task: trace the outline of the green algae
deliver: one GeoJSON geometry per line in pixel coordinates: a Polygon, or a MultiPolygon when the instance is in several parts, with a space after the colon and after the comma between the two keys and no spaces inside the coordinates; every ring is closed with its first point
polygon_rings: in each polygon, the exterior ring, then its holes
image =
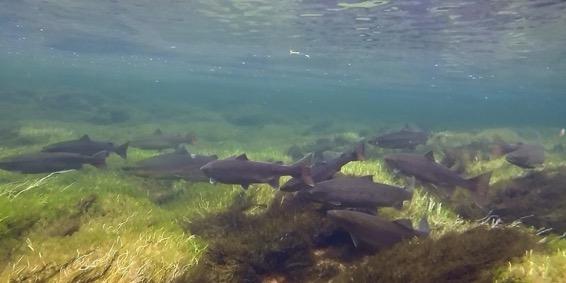
{"type": "Polygon", "coordinates": [[[484,227],[479,227],[461,233],[451,232],[438,239],[415,240],[402,243],[369,258],[367,262],[342,277],[342,282],[491,282],[497,274],[497,268],[514,258],[521,256],[528,250],[533,248],[536,244],[535,238],[527,233],[511,228],[500,228],[488,229],[484,227]]]}
{"type": "MultiPolygon", "coordinates": [[[[360,260],[346,261],[335,253],[319,256],[322,248],[318,246],[316,234],[331,233],[332,228],[318,208],[309,205],[288,208],[282,195],[275,197],[275,191],[264,185],[253,186],[244,193],[239,186],[192,183],[182,181],[160,182],[127,175],[120,167],[161,153],[131,148],[127,162],[113,155],[108,161],[109,169],[101,170],[86,166],[83,170],[53,176],[34,186],[44,175],[26,175],[0,171],[0,281],[53,281],[58,282],[100,280],[119,282],[132,281],[180,281],[205,282],[211,280],[222,282],[246,278],[256,280],[283,278],[304,281],[328,280],[344,272],[343,266],[360,269],[369,267],[360,260]],[[81,203],[93,196],[97,199],[86,209],[81,209],[81,203]]],[[[298,135],[295,130],[269,124],[254,132],[233,128],[218,121],[202,121],[187,125],[172,125],[163,129],[168,132],[204,132],[197,145],[189,147],[190,152],[206,154],[217,153],[223,157],[245,152],[253,159],[292,161],[284,152],[291,144],[312,144],[319,136],[298,135]]],[[[410,218],[414,223],[427,216],[432,228],[431,239],[424,242],[424,246],[444,250],[442,243],[471,230],[470,241],[484,248],[493,248],[480,240],[501,240],[500,235],[490,236],[492,232],[460,217],[450,203],[444,203],[418,186],[413,199],[405,204],[403,210],[381,209],[379,213],[392,219],[410,218]]],[[[37,150],[48,143],[77,137],[87,132],[97,138],[123,142],[142,132],[152,132],[159,124],[129,125],[113,125],[112,132],[103,126],[80,123],[34,121],[17,128],[18,138],[34,141],[30,144],[12,144],[2,149],[0,155],[4,156],[37,150]]],[[[562,249],[534,249],[531,256],[524,251],[533,249],[529,236],[517,236],[516,242],[524,242],[525,248],[511,247],[513,258],[524,255],[522,259],[503,257],[483,263],[472,261],[462,265],[470,265],[479,278],[493,278],[492,270],[498,269],[504,279],[520,277],[523,269],[535,274],[538,268],[552,270],[547,273],[538,272],[545,278],[557,278],[564,273],[562,266],[562,249]]],[[[343,167],[343,174],[374,175],[374,181],[406,187],[406,181],[393,175],[380,158],[387,150],[370,147],[368,151],[370,159],[362,162],[353,162],[343,167]]],[[[467,175],[494,170],[496,184],[520,176],[524,171],[499,160],[474,162],[467,170],[467,175]]],[[[419,258],[404,254],[396,258],[399,266],[409,260],[422,267],[429,258],[419,258]]],[[[418,254],[422,240],[402,243],[418,254]]],[[[560,166],[559,155],[554,154],[549,157],[554,166],[560,166]]],[[[369,258],[376,266],[383,263],[373,257],[386,257],[380,253],[369,258]]],[[[348,141],[356,140],[358,136],[349,132],[344,134],[348,141]]],[[[418,277],[425,281],[438,276],[431,273],[430,277],[418,277]]],[[[341,242],[342,247],[352,245],[348,242],[341,242]]],[[[474,137],[461,137],[462,142],[474,137]]],[[[566,242],[557,238],[554,243],[566,242]]],[[[539,277],[528,277],[534,282],[539,277]]],[[[492,194],[500,189],[496,185],[492,194]]]]}

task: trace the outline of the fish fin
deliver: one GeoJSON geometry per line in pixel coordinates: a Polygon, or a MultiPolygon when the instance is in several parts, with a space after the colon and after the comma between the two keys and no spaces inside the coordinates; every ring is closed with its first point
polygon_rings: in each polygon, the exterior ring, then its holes
{"type": "Polygon", "coordinates": [[[487,172],[489,173],[482,174],[473,178],[468,180],[472,183],[471,189],[473,198],[477,205],[481,208],[485,205],[489,188],[490,179],[493,172],[487,172]]]}
{"type": "Polygon", "coordinates": [[[91,140],[89,136],[90,135],[85,134],[78,140],[83,141],[89,141],[91,140]]]}
{"type": "Polygon", "coordinates": [[[433,151],[432,150],[428,152],[425,155],[425,156],[429,161],[436,162],[435,159],[433,151]]]}
{"type": "Polygon", "coordinates": [[[182,145],[180,145],[176,148],[174,153],[179,154],[183,154],[190,155],[185,146],[181,144],[182,145]]]}
{"type": "Polygon", "coordinates": [[[251,184],[246,184],[248,183],[244,184],[241,184],[242,189],[247,190],[248,190],[248,189],[250,185],[251,184]]]}
{"type": "Polygon", "coordinates": [[[295,162],[292,166],[298,165],[302,165],[309,166],[313,164],[315,159],[315,154],[312,153],[308,153],[300,159],[295,162]]]}
{"type": "Polygon", "coordinates": [[[93,155],[92,158],[95,160],[90,164],[94,166],[97,168],[106,168],[106,159],[109,155],[109,152],[107,151],[102,151],[93,155]]]}
{"type": "Polygon", "coordinates": [[[307,158],[308,156],[308,155],[296,162],[292,165],[291,166],[294,170],[292,171],[294,171],[292,175],[294,177],[300,177],[305,184],[311,187],[314,187],[315,182],[312,178],[311,168],[306,165],[310,163],[311,158],[307,158]]]}
{"type": "Polygon", "coordinates": [[[127,142],[115,148],[114,152],[120,156],[121,158],[126,159],[127,159],[127,151],[129,144],[129,142],[127,142]]]}
{"type": "Polygon", "coordinates": [[[157,128],[153,133],[153,135],[161,135],[164,133],[160,130],[162,129],[157,128]]]}
{"type": "Polygon", "coordinates": [[[276,176],[272,178],[268,181],[268,183],[271,187],[275,189],[279,189],[279,176],[276,176]]]}
{"type": "Polygon", "coordinates": [[[430,226],[428,222],[427,218],[426,216],[420,219],[418,226],[417,231],[423,234],[424,235],[428,235],[430,232],[430,226]]]}
{"type": "Polygon", "coordinates": [[[355,237],[352,233],[348,233],[350,234],[350,237],[355,248],[358,248],[359,246],[359,241],[356,236],[355,237]]]}
{"type": "Polygon", "coordinates": [[[249,160],[246,154],[244,153],[240,155],[235,157],[236,160],[240,160],[245,161],[249,160]]]}
{"type": "Polygon", "coordinates": [[[315,183],[312,177],[311,172],[311,168],[306,166],[301,166],[301,177],[304,183],[309,186],[312,187],[314,187],[315,183]]]}
{"type": "Polygon", "coordinates": [[[402,226],[408,229],[413,230],[413,227],[410,219],[397,219],[399,220],[394,220],[393,222],[402,226]]]}
{"type": "Polygon", "coordinates": [[[356,160],[359,161],[365,160],[365,143],[361,142],[363,143],[360,143],[356,146],[355,151],[356,160]]]}
{"type": "Polygon", "coordinates": [[[188,133],[185,135],[185,139],[189,142],[188,143],[192,145],[196,143],[197,139],[196,135],[192,133],[188,133]]]}

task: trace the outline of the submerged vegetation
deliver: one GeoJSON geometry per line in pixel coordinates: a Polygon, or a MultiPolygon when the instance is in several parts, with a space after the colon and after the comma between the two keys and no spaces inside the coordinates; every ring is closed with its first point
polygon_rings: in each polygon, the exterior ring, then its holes
{"type": "MultiPolygon", "coordinates": [[[[166,180],[158,181],[128,175],[120,167],[160,153],[156,151],[130,149],[127,162],[114,155],[109,160],[109,169],[99,170],[92,167],[49,175],[24,175],[0,171],[0,280],[16,282],[54,281],[59,282],[101,280],[115,282],[141,281],[238,282],[318,282],[332,279],[337,282],[435,282],[502,281],[553,282],[566,275],[565,241],[557,236],[535,235],[536,231],[509,225],[521,215],[511,213],[502,224],[459,217],[454,203],[441,202],[420,185],[399,177],[386,167],[381,158],[388,150],[368,148],[368,161],[349,163],[341,173],[361,176],[373,175],[373,181],[414,188],[414,196],[401,210],[383,208],[377,213],[392,219],[409,218],[415,223],[426,216],[432,229],[431,237],[403,242],[390,249],[374,254],[354,249],[348,234],[327,220],[322,205],[305,202],[299,194],[279,193],[265,185],[252,186],[247,192],[236,186],[166,180]]],[[[199,141],[188,150],[200,154],[218,153],[220,157],[246,152],[252,159],[292,161],[287,149],[292,145],[302,152],[319,147],[325,149],[340,149],[362,138],[353,132],[324,136],[297,135],[295,131],[276,124],[266,124],[261,129],[235,128],[218,120],[212,129],[210,120],[193,122],[190,127],[169,127],[168,132],[199,132],[199,141]]],[[[151,133],[158,125],[116,126],[112,132],[102,125],[35,121],[10,128],[2,145],[1,157],[38,150],[46,144],[80,136],[85,133],[122,142],[140,133],[151,133]]],[[[532,204],[539,206],[541,189],[551,194],[563,183],[564,175],[560,168],[562,153],[552,153],[545,171],[529,173],[506,164],[502,159],[473,161],[465,174],[471,176],[494,169],[493,191],[489,193],[495,204],[503,201],[501,196],[509,196],[510,183],[520,192],[541,184],[536,194],[526,191],[532,204]]],[[[502,134],[500,130],[482,132],[474,136],[446,131],[441,136],[441,143],[454,145],[502,134]]],[[[557,202],[546,205],[548,217],[556,217],[555,221],[563,220],[563,208],[557,202]]],[[[549,140],[545,145],[549,151],[561,141],[549,140]]],[[[513,203],[507,210],[520,206],[529,204],[513,203]]],[[[557,223],[555,234],[564,233],[557,223]]]]}

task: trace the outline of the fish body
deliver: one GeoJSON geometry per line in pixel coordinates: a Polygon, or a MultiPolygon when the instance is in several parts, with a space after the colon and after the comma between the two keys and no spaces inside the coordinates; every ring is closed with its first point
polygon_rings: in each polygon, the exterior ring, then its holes
{"type": "MultiPolygon", "coordinates": [[[[311,173],[314,183],[316,183],[331,179],[336,173],[340,172],[341,168],[349,162],[363,160],[365,153],[365,147],[363,143],[360,143],[352,152],[346,152],[335,158],[327,161],[316,163],[311,169],[311,173]]],[[[283,191],[291,192],[308,189],[310,186],[304,183],[302,179],[293,177],[280,188],[283,191]]]]}
{"type": "Polygon", "coordinates": [[[136,175],[144,177],[149,177],[167,179],[183,179],[188,181],[199,182],[208,181],[208,177],[199,169],[209,162],[218,159],[215,155],[210,156],[200,155],[191,155],[184,147],[180,147],[174,152],[160,155],[141,161],[134,166],[123,168],[127,171],[131,172],[136,175]]]}
{"type": "Polygon", "coordinates": [[[534,168],[543,164],[545,160],[545,154],[544,149],[541,145],[531,144],[520,144],[516,150],[512,151],[506,155],[506,159],[509,163],[513,164],[522,168],[534,168]]]}
{"type": "Polygon", "coordinates": [[[81,169],[84,164],[89,164],[99,168],[105,167],[105,160],[108,156],[108,152],[102,151],[92,156],[82,155],[74,153],[58,152],[42,152],[30,154],[26,154],[5,158],[0,161],[0,169],[8,171],[13,171],[23,173],[48,173],[73,169],[81,169]]]}
{"type": "Polygon", "coordinates": [[[424,237],[428,235],[428,224],[425,220],[421,221],[420,229],[412,229],[410,220],[404,220],[390,221],[382,217],[355,211],[345,210],[331,210],[327,212],[327,216],[339,226],[348,232],[351,236],[355,246],[359,246],[360,244],[364,244],[374,249],[379,250],[392,246],[406,239],[417,237],[424,237]]]}
{"type": "Polygon", "coordinates": [[[273,187],[278,189],[280,176],[291,176],[303,179],[305,183],[311,186],[314,185],[311,175],[310,168],[300,162],[290,166],[274,163],[250,161],[245,154],[232,157],[225,159],[212,161],[200,168],[212,181],[228,184],[240,184],[244,189],[248,188],[250,184],[261,183],[267,183],[273,187]]]}
{"type": "Polygon", "coordinates": [[[373,176],[356,177],[350,176],[344,176],[317,183],[314,188],[307,191],[312,200],[338,206],[360,208],[367,208],[374,209],[378,207],[391,207],[401,208],[404,201],[412,199],[412,193],[402,188],[387,185],[373,182],[373,176]]]}
{"type": "Polygon", "coordinates": [[[380,147],[384,148],[399,149],[415,149],[419,145],[424,144],[428,141],[429,135],[428,133],[421,131],[413,130],[406,127],[399,131],[386,134],[378,136],[373,139],[369,140],[368,143],[380,147]]]}
{"type": "Polygon", "coordinates": [[[119,146],[115,146],[112,142],[104,142],[91,140],[88,135],[83,135],[82,137],[76,140],[65,141],[53,144],[47,146],[42,149],[43,152],[60,152],[73,153],[90,156],[103,151],[111,152],[115,153],[124,159],[128,158],[127,157],[127,151],[129,143],[124,144],[119,146]]]}
{"type": "Polygon", "coordinates": [[[162,132],[158,129],[152,135],[135,139],[131,143],[132,146],[137,148],[155,150],[161,150],[171,148],[176,148],[183,144],[195,144],[196,138],[193,134],[181,135],[170,134],[166,134],[162,132]]]}
{"type": "Polygon", "coordinates": [[[491,173],[486,173],[470,179],[465,179],[441,164],[435,162],[432,151],[425,155],[402,153],[389,155],[384,158],[387,165],[398,170],[405,175],[412,176],[421,181],[433,184],[445,188],[449,189],[449,195],[453,193],[455,187],[460,187],[468,189],[472,194],[478,205],[484,201],[488,190],[491,173]]]}

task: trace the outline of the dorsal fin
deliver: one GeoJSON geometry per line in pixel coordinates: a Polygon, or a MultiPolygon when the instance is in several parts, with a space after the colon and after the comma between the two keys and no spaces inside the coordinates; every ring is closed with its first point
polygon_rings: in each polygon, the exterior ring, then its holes
{"type": "Polygon", "coordinates": [[[153,135],[161,135],[164,133],[160,130],[162,129],[157,128],[154,132],[153,135]]]}
{"type": "Polygon", "coordinates": [[[247,160],[245,161],[249,160],[246,154],[244,153],[235,157],[236,160],[247,160]]]}
{"type": "Polygon", "coordinates": [[[90,137],[86,134],[85,134],[78,140],[83,141],[90,141],[90,137]]]}
{"type": "Polygon", "coordinates": [[[432,150],[428,152],[425,155],[426,158],[430,161],[435,162],[435,159],[433,151],[432,150]]]}
{"type": "Polygon", "coordinates": [[[186,148],[185,146],[181,145],[180,146],[176,148],[175,153],[178,154],[186,154],[188,155],[189,153],[186,148]]]}
{"type": "Polygon", "coordinates": [[[393,222],[402,226],[408,229],[413,230],[412,224],[410,219],[400,219],[393,221],[393,222]]]}

